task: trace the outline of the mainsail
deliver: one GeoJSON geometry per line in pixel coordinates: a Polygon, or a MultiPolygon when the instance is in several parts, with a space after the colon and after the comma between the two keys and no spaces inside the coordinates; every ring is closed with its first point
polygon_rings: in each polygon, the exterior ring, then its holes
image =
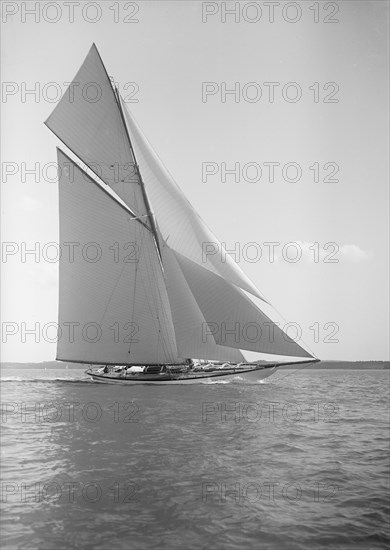
{"type": "Polygon", "coordinates": [[[310,354],[282,331],[261,308],[270,305],[229,255],[206,255],[205,248],[206,243],[215,243],[222,251],[222,245],[199,217],[152,149],[112,85],[94,45],[68,90],[46,122],[50,129],[101,179],[96,181],[63,152],[57,153],[60,172],[60,239],[63,250],[73,242],[74,261],[63,255],[60,260],[60,297],[59,320],[60,327],[72,325],[72,338],[59,338],[57,359],[80,362],[124,364],[174,364],[190,358],[238,362],[245,360],[241,350],[310,359],[310,354]],[[93,82],[102,93],[98,101],[87,101],[83,91],[90,88],[93,82]],[[245,294],[259,298],[259,306],[245,294]],[[126,171],[131,171],[131,177],[126,177],[126,171]]]}
{"type": "Polygon", "coordinates": [[[58,343],[57,359],[67,361],[122,364],[149,364],[178,362],[176,343],[164,279],[151,230],[130,214],[129,210],[89,177],[70,158],[58,150],[59,182],[60,234],[62,255],[60,261],[59,325],[62,333],[58,343]]]}

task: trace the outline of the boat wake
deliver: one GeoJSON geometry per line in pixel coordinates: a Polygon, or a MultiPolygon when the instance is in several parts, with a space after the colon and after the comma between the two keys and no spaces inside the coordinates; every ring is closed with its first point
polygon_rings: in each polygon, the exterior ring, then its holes
{"type": "Polygon", "coordinates": [[[73,378],[32,378],[11,377],[9,378],[1,378],[1,383],[13,382],[33,384],[36,383],[83,383],[81,384],[90,383],[90,379],[86,378],[85,379],[73,378]]]}
{"type": "Polygon", "coordinates": [[[236,378],[228,380],[218,380],[202,381],[201,383],[209,385],[220,384],[241,384],[250,385],[267,384],[270,382],[267,380],[250,380],[246,379],[243,377],[237,376],[236,378]]]}

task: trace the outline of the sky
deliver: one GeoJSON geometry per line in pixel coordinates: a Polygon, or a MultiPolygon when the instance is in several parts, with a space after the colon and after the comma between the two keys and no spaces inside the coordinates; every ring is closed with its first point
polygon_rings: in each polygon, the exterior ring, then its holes
{"type": "Polygon", "coordinates": [[[46,243],[58,243],[58,190],[53,167],[59,142],[43,124],[79,68],[93,41],[141,128],[196,210],[227,248],[235,251],[235,260],[288,323],[299,324],[305,344],[321,359],[362,360],[389,360],[388,113],[388,23],[389,5],[387,1],[285,2],[273,3],[273,14],[268,2],[239,2],[160,1],[108,2],[2,2],[2,354],[1,361],[39,361],[55,359],[56,344],[43,327],[58,320],[58,265],[43,252],[46,243]],[[27,333],[38,324],[36,335],[27,333]],[[37,256],[24,252],[36,248],[37,256]]]}

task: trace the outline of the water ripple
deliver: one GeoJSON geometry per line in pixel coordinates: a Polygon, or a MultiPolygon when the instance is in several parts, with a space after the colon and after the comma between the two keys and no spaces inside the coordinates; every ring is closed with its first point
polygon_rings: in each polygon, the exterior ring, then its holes
{"type": "Polygon", "coordinates": [[[388,519],[388,414],[387,393],[388,371],[309,371],[295,374],[277,373],[265,385],[223,384],[210,386],[152,387],[116,387],[92,384],[80,371],[66,373],[66,380],[42,372],[21,381],[7,375],[8,382],[3,388],[4,413],[3,424],[3,547],[46,550],[171,549],[259,550],[372,549],[386,548],[389,542],[388,519]]]}

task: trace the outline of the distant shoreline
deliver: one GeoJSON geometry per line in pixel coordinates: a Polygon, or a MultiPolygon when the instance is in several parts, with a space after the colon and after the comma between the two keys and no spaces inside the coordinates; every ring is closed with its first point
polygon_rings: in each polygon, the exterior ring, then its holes
{"type": "MultiPolygon", "coordinates": [[[[310,370],[321,369],[346,369],[369,370],[376,370],[381,369],[390,370],[390,361],[338,361],[334,360],[332,361],[322,361],[318,363],[311,365],[301,365],[303,366],[298,368],[312,369],[310,370]]],[[[294,369],[296,368],[293,364],[285,367],[279,367],[285,369],[294,369]]]]}
{"type": "MultiPolygon", "coordinates": [[[[311,365],[300,365],[298,362],[297,366],[293,365],[279,367],[284,370],[299,369],[308,369],[312,370],[317,369],[347,369],[370,370],[384,370],[390,370],[390,361],[345,361],[329,360],[311,365]]],[[[29,369],[36,368],[43,368],[63,370],[64,368],[81,370],[82,369],[86,369],[88,365],[84,364],[72,363],[67,364],[56,361],[47,361],[43,362],[33,363],[11,362],[6,362],[0,363],[0,369],[9,368],[29,369]]]]}

